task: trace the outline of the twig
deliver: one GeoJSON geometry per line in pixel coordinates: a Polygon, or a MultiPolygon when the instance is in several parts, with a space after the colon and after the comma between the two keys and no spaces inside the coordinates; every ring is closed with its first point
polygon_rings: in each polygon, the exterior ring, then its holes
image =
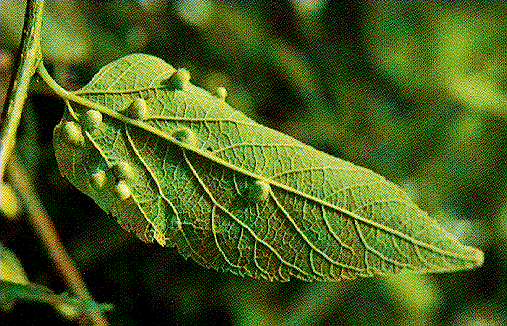
{"type": "Polygon", "coordinates": [[[21,41],[16,59],[15,69],[11,79],[3,109],[0,113],[1,121],[0,150],[0,181],[3,180],[4,173],[10,156],[14,149],[17,128],[18,128],[23,106],[26,99],[30,81],[35,72],[37,66],[42,57],[40,45],[40,35],[42,20],[43,5],[45,1],[36,1],[27,1],[24,24],[21,41]]]}
{"type": "MultiPolygon", "coordinates": [[[[42,57],[40,39],[44,1],[40,0],[27,1],[22,37],[16,58],[15,68],[11,79],[3,109],[0,113],[1,132],[0,137],[0,183],[7,168],[12,183],[28,210],[31,223],[44,244],[50,256],[63,275],[66,282],[73,293],[83,300],[93,300],[75,265],[61,243],[50,219],[39,199],[20,161],[13,152],[15,147],[16,135],[30,82],[42,57]]],[[[89,316],[95,325],[108,325],[105,317],[98,311],[90,311],[89,316]]]]}
{"type": "MultiPolygon", "coordinates": [[[[74,295],[83,300],[93,300],[77,268],[60,241],[52,222],[46,211],[42,205],[34,188],[30,181],[24,168],[20,160],[14,152],[10,160],[7,168],[12,185],[20,196],[28,211],[30,222],[42,241],[52,259],[62,274],[68,286],[74,295]]],[[[108,325],[106,318],[100,311],[90,311],[89,316],[95,325],[108,325]]]]}

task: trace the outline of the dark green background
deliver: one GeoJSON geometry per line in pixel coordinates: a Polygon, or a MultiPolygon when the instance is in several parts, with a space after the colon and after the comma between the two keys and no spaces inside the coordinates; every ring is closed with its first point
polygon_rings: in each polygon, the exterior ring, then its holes
{"type": "MultiPolygon", "coordinates": [[[[506,250],[507,226],[506,183],[507,179],[506,2],[361,2],[357,3],[295,2],[152,2],[47,2],[43,54],[54,78],[68,90],[82,87],[100,67],[127,54],[141,52],[156,55],[176,67],[185,67],[191,72],[193,83],[211,90],[224,85],[229,92],[228,102],[259,122],[290,135],[331,154],[370,168],[400,185],[424,209],[462,242],[485,250],[485,266],[472,271],[434,275],[407,275],[328,283],[306,283],[296,280],[284,284],[246,279],[204,268],[177,255],[176,250],[143,243],[126,233],[88,198],[76,190],[59,175],[51,146],[52,129],[62,117],[63,103],[40,84],[34,84],[19,132],[19,148],[42,199],[52,217],[66,247],[78,265],[95,299],[116,306],[107,316],[113,325],[161,324],[194,325],[499,325],[507,324],[506,250]]],[[[67,288],[24,218],[14,221],[0,220],[0,241],[21,258],[30,280],[62,293],[67,288]]],[[[0,47],[13,53],[20,40],[24,3],[3,1],[0,5],[0,47]]],[[[46,305],[19,302],[11,313],[0,315],[3,324],[70,324],[46,305]]],[[[7,88],[5,75],[0,87],[7,88]]]]}

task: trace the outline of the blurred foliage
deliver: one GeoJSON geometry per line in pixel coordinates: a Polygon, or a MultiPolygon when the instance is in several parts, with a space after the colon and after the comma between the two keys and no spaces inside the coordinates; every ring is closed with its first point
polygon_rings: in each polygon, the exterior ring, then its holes
{"type": "Polygon", "coordinates": [[[5,247],[0,242],[0,308],[8,312],[13,309],[16,302],[20,300],[29,300],[47,304],[51,306],[64,317],[68,319],[74,320],[88,311],[95,310],[108,311],[112,309],[112,305],[106,304],[99,304],[92,301],[84,301],[70,296],[65,293],[59,295],[54,293],[49,289],[44,286],[34,283],[30,283],[28,279],[21,263],[14,253],[5,247]]]}
{"type": "Polygon", "coordinates": [[[99,304],[92,301],[84,301],[70,296],[65,293],[61,294],[55,294],[49,289],[41,285],[32,283],[21,284],[8,281],[0,280],[0,307],[5,311],[10,311],[18,300],[31,300],[47,304],[51,306],[65,318],[72,320],[76,320],[87,311],[108,311],[112,309],[112,306],[108,304],[99,304]]]}
{"type": "MultiPolygon", "coordinates": [[[[174,250],[139,243],[59,175],[51,146],[52,130],[61,117],[64,103],[49,94],[40,83],[35,83],[19,132],[18,149],[33,174],[37,188],[66,245],[83,272],[96,301],[113,303],[116,309],[107,315],[112,324],[243,325],[499,325],[507,323],[507,250],[507,206],[506,202],[507,164],[506,2],[324,2],[312,1],[250,2],[160,2],[156,1],[112,2],[47,2],[43,51],[46,64],[52,66],[54,78],[63,86],[73,90],[85,84],[100,67],[129,53],[142,52],[159,56],[174,66],[190,69],[194,83],[214,91],[220,85],[228,89],[228,102],[258,121],[293,136],[324,151],[372,169],[403,186],[415,201],[464,243],[482,248],[486,254],[485,266],[475,271],[433,275],[406,275],[330,283],[267,283],[205,269],[181,258],[174,250]],[[53,107],[52,112],[42,111],[41,107],[53,107]]],[[[24,220],[0,221],[0,240],[18,255],[30,279],[62,293],[65,286],[24,220]]],[[[17,2],[0,2],[0,71],[3,77],[12,62],[7,54],[15,52],[21,33],[24,4],[17,2]]],[[[40,304],[17,304],[10,313],[0,316],[7,323],[69,323],[40,304]]],[[[2,77],[0,89],[6,89],[7,79],[2,77]]]]}
{"type": "Polygon", "coordinates": [[[15,191],[11,185],[7,183],[0,182],[0,212],[2,216],[8,219],[15,219],[21,214],[22,210],[20,201],[15,191]]]}
{"type": "Polygon", "coordinates": [[[24,270],[22,264],[13,252],[6,248],[0,243],[0,280],[3,281],[25,285],[29,283],[28,279],[24,270]]]}

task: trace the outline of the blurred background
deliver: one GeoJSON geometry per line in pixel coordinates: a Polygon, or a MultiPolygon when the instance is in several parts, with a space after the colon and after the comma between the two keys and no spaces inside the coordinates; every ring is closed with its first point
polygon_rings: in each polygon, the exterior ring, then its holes
{"type": "MultiPolygon", "coordinates": [[[[323,151],[376,171],[404,188],[416,202],[462,242],[485,250],[485,266],[476,270],[446,274],[377,277],[332,283],[305,283],[296,279],[284,284],[248,279],[203,268],[180,257],[174,249],[143,243],[121,229],[114,220],[59,175],[51,144],[52,130],[61,118],[64,105],[42,82],[34,82],[18,134],[18,150],[65,245],[78,266],[96,301],[113,303],[116,309],[106,314],[112,325],[441,325],[507,325],[507,201],[507,122],[506,43],[507,3],[502,1],[404,2],[331,2],[321,1],[237,2],[146,1],[120,2],[57,2],[46,3],[44,24],[43,57],[53,77],[69,91],[84,86],[100,67],[130,53],[141,52],[156,55],[176,67],[185,67],[191,72],[193,83],[210,90],[223,85],[228,91],[228,102],[258,122],[288,134],[323,151]]],[[[59,293],[67,290],[64,283],[23,215],[0,219],[0,242],[19,257],[30,281],[44,285],[59,293]]],[[[0,90],[4,99],[14,55],[20,39],[25,3],[0,2],[0,90]]],[[[19,302],[10,313],[0,312],[2,324],[74,325],[45,304],[19,302]]]]}

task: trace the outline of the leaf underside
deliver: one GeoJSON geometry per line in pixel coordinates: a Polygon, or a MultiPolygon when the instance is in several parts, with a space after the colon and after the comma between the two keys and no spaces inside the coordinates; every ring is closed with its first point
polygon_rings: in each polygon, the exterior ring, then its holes
{"type": "Polygon", "coordinates": [[[453,271],[476,267],[482,263],[482,252],[459,243],[413,203],[401,189],[374,172],[326,154],[281,133],[258,124],[210,93],[189,83],[184,87],[173,87],[170,81],[175,69],[160,59],[149,55],[133,54],[120,59],[102,68],[86,86],[72,94],[95,104],[94,108],[103,113],[103,120],[96,128],[86,129],[82,120],[89,107],[69,101],[61,122],[54,130],[55,153],[60,170],[78,189],[94,199],[98,205],[118,218],[118,222],[127,230],[135,233],[141,240],[176,247],[183,256],[191,257],[201,265],[230,271],[238,275],[284,281],[293,276],[306,280],[334,280],[400,272],[404,270],[431,272],[453,271]],[[127,162],[133,175],[125,180],[131,191],[131,197],[119,199],[115,187],[119,180],[113,169],[120,162],[127,162]],[[84,144],[69,141],[61,127],[70,121],[82,125],[84,144]],[[127,117],[132,104],[138,98],[144,99],[149,109],[147,118],[140,120],[127,117]],[[89,178],[98,169],[105,171],[104,185],[98,189],[89,178]],[[252,184],[260,185],[255,195],[251,194],[252,184]],[[177,137],[186,133],[193,139],[177,137]]]}

